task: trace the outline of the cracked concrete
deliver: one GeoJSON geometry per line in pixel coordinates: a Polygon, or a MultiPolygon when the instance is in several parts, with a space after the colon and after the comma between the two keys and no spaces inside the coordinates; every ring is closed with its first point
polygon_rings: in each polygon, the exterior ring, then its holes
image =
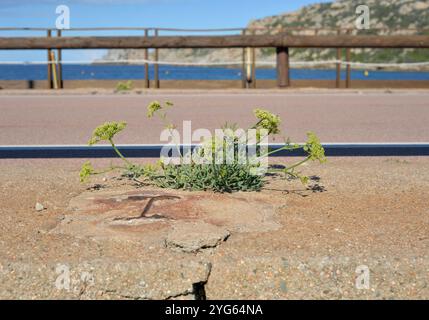
{"type": "MultiPolygon", "coordinates": [[[[203,259],[175,256],[171,256],[162,261],[137,261],[132,263],[101,259],[85,261],[78,263],[59,263],[55,265],[15,263],[0,266],[0,281],[3,287],[14,286],[14,292],[20,292],[20,299],[32,299],[36,297],[40,299],[56,298],[83,299],[116,299],[120,298],[140,300],[155,299],[194,299],[194,283],[207,283],[211,270],[211,264],[203,259]],[[39,291],[37,296],[33,296],[35,291],[39,291]]],[[[3,299],[9,299],[15,297],[9,292],[2,292],[3,299]]]]}
{"type": "Polygon", "coordinates": [[[172,225],[172,230],[169,232],[165,241],[166,247],[175,250],[184,252],[195,253],[205,249],[212,249],[217,247],[230,236],[230,232],[224,228],[201,222],[194,222],[188,223],[180,222],[172,225]]]}
{"type": "MultiPolygon", "coordinates": [[[[296,181],[271,181],[261,193],[220,194],[161,190],[146,187],[136,189],[132,182],[113,176],[100,177],[90,185],[99,184],[98,190],[79,184],[78,173],[79,161],[53,160],[0,160],[0,299],[194,299],[202,285],[207,299],[423,299],[429,298],[428,219],[429,162],[426,157],[394,158],[331,158],[325,166],[303,167],[303,173],[312,176],[316,171],[319,177],[314,179],[319,187],[305,187],[296,181]],[[215,237],[208,241],[216,247],[189,252],[177,251],[164,246],[166,239],[178,230],[175,224],[182,224],[183,230],[195,231],[196,239],[202,237],[200,224],[211,228],[215,237]],[[371,274],[369,290],[356,289],[356,267],[366,265],[371,274]],[[149,202],[148,196],[158,196],[166,194],[181,197],[155,201],[142,219],[123,219],[140,215],[149,202]],[[43,203],[47,210],[38,213],[33,206],[38,202],[43,203]],[[231,234],[226,241],[219,241],[227,230],[231,234]]],[[[96,160],[95,166],[108,166],[111,161],[96,160]]]]}
{"type": "MultiPolygon", "coordinates": [[[[100,244],[108,242],[135,246],[137,243],[146,250],[141,255],[147,259],[132,264],[91,262],[92,268],[97,290],[92,290],[90,286],[84,287],[84,296],[81,292],[78,297],[116,297],[130,299],[194,299],[197,294],[195,290],[197,283],[203,290],[212,268],[213,255],[217,247],[221,246],[229,237],[235,233],[275,230],[281,226],[276,221],[276,209],[282,201],[274,205],[266,195],[254,195],[250,197],[248,193],[231,194],[226,200],[223,195],[203,192],[189,192],[151,188],[136,189],[122,186],[112,186],[106,190],[88,190],[71,199],[67,208],[68,212],[47,234],[58,236],[69,236],[83,240],[89,239],[100,244]],[[155,260],[149,260],[147,251],[159,253],[155,260]]],[[[76,272],[82,268],[78,267],[76,272]]]]}
{"type": "Polygon", "coordinates": [[[195,252],[207,248],[213,248],[219,245],[235,232],[262,232],[279,229],[281,225],[276,221],[276,209],[279,205],[273,204],[266,195],[255,195],[251,197],[245,193],[233,194],[226,198],[218,194],[199,192],[169,191],[147,188],[139,190],[132,188],[126,190],[122,187],[104,191],[88,191],[81,194],[71,200],[68,208],[70,212],[50,233],[55,234],[67,234],[76,237],[90,237],[94,239],[106,239],[118,241],[137,241],[159,247],[165,244],[168,248],[179,249],[185,252],[195,252]]]}

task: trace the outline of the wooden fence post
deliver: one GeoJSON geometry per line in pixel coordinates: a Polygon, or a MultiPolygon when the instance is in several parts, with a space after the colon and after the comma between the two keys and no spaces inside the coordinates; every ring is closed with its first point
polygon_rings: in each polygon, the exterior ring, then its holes
{"type": "MultiPolygon", "coordinates": [[[[155,54],[154,61],[155,59],[154,72],[154,76],[155,88],[160,88],[159,71],[159,66],[158,62],[159,58],[159,49],[157,48],[155,48],[155,54]]],[[[158,37],[159,34],[158,29],[155,29],[155,37],[158,37]]]]}
{"type": "Polygon", "coordinates": [[[346,88],[350,88],[351,86],[351,67],[350,63],[351,57],[351,50],[352,49],[348,48],[346,50],[346,60],[347,64],[346,73],[346,88]]]}
{"type": "MultiPolygon", "coordinates": [[[[246,71],[246,48],[243,48],[242,51],[242,87],[244,90],[247,86],[246,71]]],[[[246,33],[246,29],[242,30],[242,33],[243,37],[246,33]]]]}
{"type": "Polygon", "coordinates": [[[277,49],[276,47],[277,57],[277,81],[278,87],[282,88],[289,87],[290,85],[289,54],[289,48],[285,47],[278,47],[277,49]]]}
{"type": "MultiPolygon", "coordinates": [[[[58,84],[60,89],[63,89],[64,87],[63,79],[62,64],[62,50],[60,49],[57,50],[58,60],[58,84]]],[[[62,32],[61,30],[57,30],[57,36],[60,37],[62,36],[62,32]]]]}
{"type": "MultiPolygon", "coordinates": [[[[337,48],[336,51],[336,57],[337,61],[336,66],[336,88],[340,88],[341,86],[341,69],[342,65],[341,65],[340,61],[342,58],[342,50],[341,48],[337,48]]],[[[338,29],[337,34],[340,35],[341,31],[339,30],[338,29]]]]}
{"type": "Polygon", "coordinates": [[[58,81],[56,69],[56,63],[55,52],[53,51],[51,51],[51,65],[53,80],[53,87],[54,89],[58,89],[58,81]]]}
{"type": "MultiPolygon", "coordinates": [[[[252,71],[252,76],[251,74],[252,84],[252,88],[256,88],[256,50],[257,49],[253,48],[251,50],[252,71]]],[[[254,30],[253,29],[252,35],[255,35],[256,31],[254,30]]]]}
{"type": "MultiPolygon", "coordinates": [[[[149,65],[147,61],[148,61],[149,57],[149,51],[146,47],[144,50],[144,59],[146,60],[144,65],[145,69],[145,88],[150,88],[149,70],[149,65]]],[[[148,37],[149,35],[149,30],[147,29],[145,29],[145,37],[148,37]]]]}
{"type": "MultiPolygon", "coordinates": [[[[351,58],[351,48],[347,48],[346,51],[346,60],[347,64],[346,71],[346,88],[350,88],[351,86],[351,64],[350,66],[351,58]]],[[[353,31],[349,29],[348,29],[346,33],[348,35],[352,34],[353,31]]]]}
{"type": "MultiPolygon", "coordinates": [[[[51,64],[51,49],[48,49],[47,52],[47,60],[48,62],[47,71],[48,89],[52,89],[53,87],[52,73],[51,64]]],[[[51,30],[47,30],[47,37],[50,38],[51,38],[52,34],[51,30]]]]}
{"type": "Polygon", "coordinates": [[[246,88],[251,88],[252,78],[252,57],[251,48],[247,47],[246,50],[246,88]]]}
{"type": "Polygon", "coordinates": [[[340,88],[341,86],[341,63],[339,62],[342,58],[342,49],[338,48],[335,50],[337,51],[336,56],[336,58],[338,62],[336,64],[336,88],[340,88]]]}

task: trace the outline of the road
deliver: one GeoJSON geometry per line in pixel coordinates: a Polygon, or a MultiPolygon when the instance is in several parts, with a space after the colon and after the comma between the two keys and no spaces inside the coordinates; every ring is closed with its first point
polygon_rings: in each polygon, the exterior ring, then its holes
{"type": "Polygon", "coordinates": [[[160,93],[120,95],[116,94],[90,95],[0,95],[0,145],[24,145],[85,144],[96,126],[106,121],[123,120],[128,122],[128,129],[117,137],[117,142],[123,144],[161,143],[159,137],[164,124],[157,119],[146,119],[146,105],[153,100],[169,100],[175,103],[169,115],[172,122],[178,125],[180,132],[182,120],[192,120],[192,129],[205,128],[211,130],[221,127],[225,122],[237,123],[244,129],[254,122],[252,111],[255,107],[265,108],[281,116],[283,132],[297,142],[305,141],[305,133],[310,130],[316,132],[324,143],[333,142],[429,142],[429,92],[423,91],[409,92],[373,93],[369,92],[297,93],[259,92],[253,93],[160,93]]]}

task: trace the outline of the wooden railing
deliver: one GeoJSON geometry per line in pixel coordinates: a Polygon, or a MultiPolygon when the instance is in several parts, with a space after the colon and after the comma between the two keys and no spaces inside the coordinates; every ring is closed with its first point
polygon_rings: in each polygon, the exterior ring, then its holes
{"type": "MultiPolygon", "coordinates": [[[[207,48],[276,48],[277,56],[277,82],[279,87],[286,87],[290,86],[289,48],[337,48],[337,59],[341,59],[341,49],[346,48],[346,61],[350,61],[350,48],[429,48],[429,35],[393,35],[389,36],[341,34],[335,35],[291,35],[287,33],[271,34],[259,34],[244,32],[240,35],[210,36],[159,36],[157,30],[150,36],[147,28],[144,36],[78,37],[65,37],[58,31],[57,37],[52,37],[51,29],[47,31],[47,37],[0,37],[0,50],[26,50],[43,49],[52,50],[57,49],[60,56],[62,49],[146,49],[145,57],[147,57],[147,49],[155,49],[155,63],[158,58],[158,49],[207,48]]],[[[159,76],[158,65],[155,64],[155,86],[159,88],[159,76]]],[[[350,65],[347,65],[347,87],[350,87],[350,65]]],[[[339,86],[341,67],[337,63],[337,86],[339,86]]],[[[148,65],[145,63],[145,73],[147,86],[149,86],[148,73],[148,65]]],[[[253,49],[252,60],[254,78],[255,62],[255,54],[253,49]]],[[[243,58],[243,69],[246,64],[243,58]]],[[[243,87],[246,82],[243,78],[243,87]]],[[[228,31],[237,29],[224,29],[228,31]]]]}
{"type": "Polygon", "coordinates": [[[281,47],[298,48],[429,48],[429,36],[420,35],[408,36],[370,36],[349,35],[327,36],[292,36],[280,34],[276,35],[243,35],[221,36],[152,36],[144,37],[132,36],[110,37],[15,37],[0,38],[0,50],[53,49],[141,49],[147,48],[170,49],[193,48],[277,48],[281,47]]]}

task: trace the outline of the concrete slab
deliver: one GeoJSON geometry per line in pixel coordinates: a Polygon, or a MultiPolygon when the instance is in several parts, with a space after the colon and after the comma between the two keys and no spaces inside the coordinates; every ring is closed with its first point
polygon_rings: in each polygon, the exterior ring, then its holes
{"type": "Polygon", "coordinates": [[[67,234],[78,238],[107,239],[115,241],[136,241],[142,244],[159,247],[165,246],[187,252],[196,252],[201,250],[218,246],[229,237],[231,233],[240,232],[263,232],[280,229],[281,225],[276,220],[276,209],[286,202],[280,198],[274,201],[267,195],[260,194],[255,196],[248,193],[236,193],[227,198],[220,194],[157,189],[156,188],[130,189],[117,188],[112,190],[87,191],[70,200],[68,212],[61,221],[50,233],[55,234],[67,234]]]}

